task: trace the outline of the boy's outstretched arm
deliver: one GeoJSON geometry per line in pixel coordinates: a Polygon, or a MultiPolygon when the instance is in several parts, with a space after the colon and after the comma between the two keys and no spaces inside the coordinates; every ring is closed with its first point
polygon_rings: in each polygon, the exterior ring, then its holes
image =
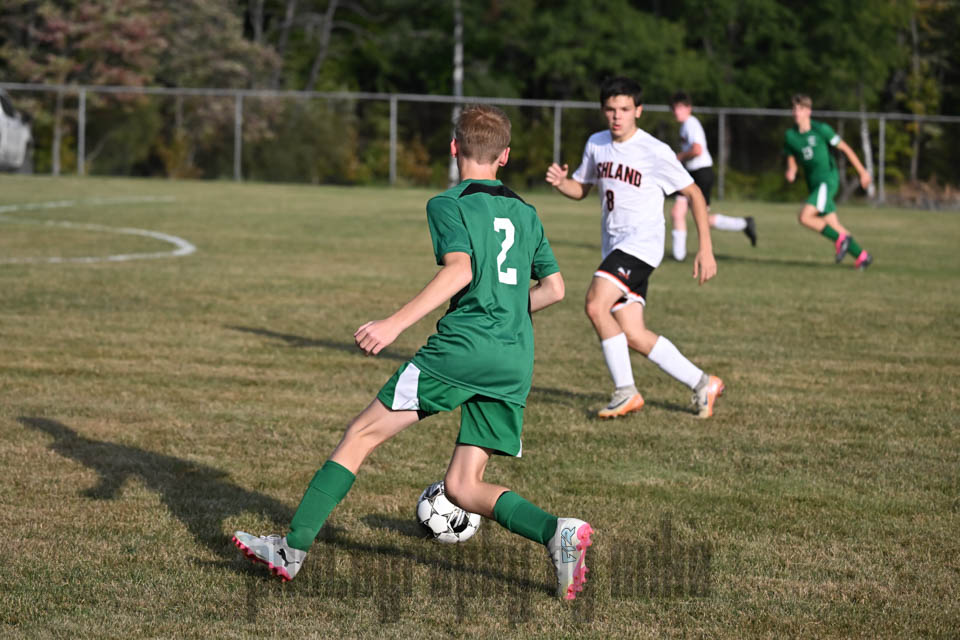
{"type": "Polygon", "coordinates": [[[577,200],[581,200],[587,196],[593,184],[584,184],[570,178],[568,178],[568,164],[560,165],[556,163],[552,163],[548,168],[546,172],[545,180],[554,187],[561,193],[569,198],[577,200]]]}
{"type": "Polygon", "coordinates": [[[795,159],[792,155],[788,155],[786,158],[785,178],[788,182],[793,183],[796,177],[798,169],[798,166],[795,159]]]}
{"type": "Polygon", "coordinates": [[[369,355],[375,355],[391,344],[404,330],[447,301],[472,281],[471,257],[464,252],[451,252],[443,256],[443,266],[421,292],[388,318],[368,322],[358,328],[354,335],[357,346],[369,355]]]}
{"type": "Polygon", "coordinates": [[[685,196],[690,203],[698,234],[699,248],[693,263],[693,277],[699,280],[700,286],[717,274],[717,265],[713,254],[706,202],[699,187],[694,182],[687,186],[678,192],[685,196]]]}
{"type": "Polygon", "coordinates": [[[676,155],[678,161],[683,162],[694,158],[703,154],[703,149],[701,145],[695,142],[689,150],[678,152],[676,155]]]}
{"type": "Polygon", "coordinates": [[[545,308],[563,299],[565,291],[564,281],[560,272],[556,272],[538,281],[530,290],[530,308],[531,312],[536,312],[545,308]]]}
{"type": "Polygon", "coordinates": [[[860,161],[857,155],[853,150],[846,142],[841,140],[837,145],[838,150],[844,153],[850,162],[858,172],[860,182],[862,189],[867,189],[872,179],[869,173],[860,161]]]}

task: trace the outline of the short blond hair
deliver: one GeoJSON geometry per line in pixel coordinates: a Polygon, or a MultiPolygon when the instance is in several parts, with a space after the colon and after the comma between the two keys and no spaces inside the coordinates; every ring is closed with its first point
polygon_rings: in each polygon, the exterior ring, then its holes
{"type": "Polygon", "coordinates": [[[504,111],[492,105],[479,104],[466,107],[459,116],[455,128],[455,136],[461,156],[485,164],[492,164],[509,145],[511,137],[511,121],[504,111]]]}
{"type": "Polygon", "coordinates": [[[792,105],[797,106],[802,106],[812,110],[812,100],[809,95],[803,94],[796,94],[791,98],[792,105]]]}

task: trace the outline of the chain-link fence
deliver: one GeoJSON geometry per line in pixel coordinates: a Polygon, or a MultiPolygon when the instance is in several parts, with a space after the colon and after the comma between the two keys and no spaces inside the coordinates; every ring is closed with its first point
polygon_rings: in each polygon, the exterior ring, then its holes
{"type": "MultiPolygon", "coordinates": [[[[440,186],[446,185],[452,110],[457,103],[487,102],[504,107],[513,121],[511,161],[502,173],[504,180],[519,187],[542,185],[546,166],[553,160],[577,166],[586,138],[606,125],[596,102],[481,98],[375,93],[286,92],[249,90],[38,85],[0,82],[18,108],[30,116],[33,138],[30,166],[35,173],[177,177],[333,184],[406,184],[440,186]]],[[[814,117],[829,122],[855,150],[877,179],[869,197],[878,203],[897,198],[920,185],[948,192],[960,183],[960,116],[914,116],[905,114],[814,111],[814,117]]],[[[717,197],[793,201],[805,195],[803,184],[788,185],[783,178],[783,133],[792,123],[791,110],[694,107],[706,130],[717,173],[717,197]]],[[[646,105],[640,126],[676,148],[678,126],[666,105],[646,105]]],[[[842,171],[841,197],[856,191],[856,175],[842,171]]]]}

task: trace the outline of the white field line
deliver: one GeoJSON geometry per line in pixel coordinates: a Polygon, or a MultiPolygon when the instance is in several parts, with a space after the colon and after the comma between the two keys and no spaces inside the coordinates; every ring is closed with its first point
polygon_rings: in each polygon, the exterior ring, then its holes
{"type": "Polygon", "coordinates": [[[0,222],[28,223],[51,227],[59,227],[99,232],[116,233],[148,237],[170,243],[176,248],[171,251],[143,253],[117,254],[105,256],[70,257],[46,257],[0,258],[0,264],[52,263],[50,264],[73,263],[118,262],[141,259],[149,259],[184,256],[196,252],[196,247],[185,239],[159,232],[141,229],[120,227],[111,227],[103,225],[54,220],[50,221],[16,217],[7,217],[2,214],[22,211],[66,208],[82,205],[107,205],[152,202],[174,202],[174,197],[158,196],[136,196],[131,197],[97,198],[82,200],[68,200],[8,205],[0,205],[0,222]]]}

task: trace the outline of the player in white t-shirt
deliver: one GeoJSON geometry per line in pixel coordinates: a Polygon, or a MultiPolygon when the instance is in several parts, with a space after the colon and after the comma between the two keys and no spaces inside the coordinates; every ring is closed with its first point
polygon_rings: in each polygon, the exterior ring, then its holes
{"type": "Polygon", "coordinates": [[[642,89],[631,79],[618,77],[606,80],[601,87],[600,103],[610,129],[592,135],[587,142],[580,167],[568,178],[568,165],[551,164],[546,173],[546,181],[567,197],[581,201],[597,184],[601,203],[602,263],[595,272],[586,297],[586,311],[600,339],[605,360],[616,388],[608,406],[598,412],[600,418],[618,417],[640,409],[644,402],[635,385],[630,359],[629,348],[640,352],[666,372],[692,389],[700,418],[712,416],[715,399],[724,391],[721,378],[706,374],[691,362],[666,338],[646,329],[643,317],[649,277],[663,258],[665,234],[663,207],[666,194],[677,192],[690,199],[699,238],[699,249],[693,262],[693,275],[702,284],[714,276],[717,268],[712,249],[705,201],[699,189],[668,146],[637,127],[636,120],[642,113],[642,89]]]}
{"type": "MultiPolygon", "coordinates": [[[[692,101],[685,92],[676,92],[671,99],[671,105],[675,118],[681,125],[680,129],[681,149],[676,158],[682,162],[704,196],[709,213],[712,186],[714,181],[713,162],[708,147],[705,132],[698,118],[692,115],[692,101]]],[[[672,256],[678,261],[683,261],[686,256],[686,239],[687,235],[686,218],[688,207],[688,200],[681,194],[677,194],[671,213],[673,223],[672,236],[672,256]]],[[[709,214],[708,220],[711,227],[726,231],[743,231],[750,240],[752,246],[756,246],[757,237],[754,217],[734,217],[721,214],[709,214]]]]}

